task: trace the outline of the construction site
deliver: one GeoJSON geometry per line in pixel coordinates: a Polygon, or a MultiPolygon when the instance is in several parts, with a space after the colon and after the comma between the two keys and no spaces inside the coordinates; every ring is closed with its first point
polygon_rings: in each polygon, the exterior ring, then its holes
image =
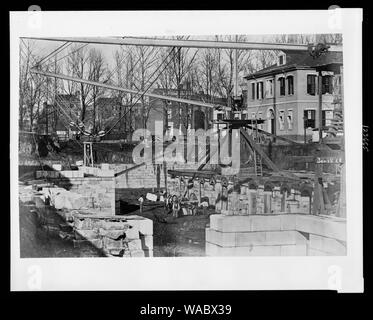
{"type": "Polygon", "coordinates": [[[20,257],[167,257],[196,256],[342,256],[347,254],[346,232],[345,173],[342,39],[337,35],[285,35],[281,36],[235,36],[152,38],[123,37],[81,38],[20,38],[20,76],[19,151],[18,165],[19,185],[20,257]]]}

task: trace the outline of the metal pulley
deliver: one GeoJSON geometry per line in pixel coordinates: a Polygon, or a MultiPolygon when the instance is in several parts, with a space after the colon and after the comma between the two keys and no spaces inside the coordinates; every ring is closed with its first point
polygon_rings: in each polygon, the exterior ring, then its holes
{"type": "Polygon", "coordinates": [[[228,187],[228,179],[226,177],[222,177],[221,180],[222,187],[228,187]]]}
{"type": "Polygon", "coordinates": [[[188,180],[187,188],[190,189],[192,189],[194,187],[194,183],[192,179],[188,180]]]}
{"type": "Polygon", "coordinates": [[[215,177],[211,177],[210,180],[209,184],[213,186],[216,184],[216,180],[215,177]]]}
{"type": "Polygon", "coordinates": [[[106,136],[104,135],[106,134],[104,130],[102,130],[98,132],[97,136],[100,137],[106,136]]]}

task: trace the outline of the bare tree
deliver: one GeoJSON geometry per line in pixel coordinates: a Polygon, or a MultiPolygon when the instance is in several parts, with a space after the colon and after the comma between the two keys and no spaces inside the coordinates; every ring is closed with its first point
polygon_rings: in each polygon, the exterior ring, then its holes
{"type": "MultiPolygon", "coordinates": [[[[234,67],[235,63],[234,59],[235,49],[226,49],[222,50],[219,50],[217,56],[218,80],[219,85],[216,90],[219,92],[220,96],[224,97],[228,99],[232,95],[234,86],[234,67]]],[[[251,50],[237,50],[237,65],[238,73],[241,74],[250,71],[254,69],[253,60],[253,54],[251,50]]],[[[240,35],[238,36],[216,36],[216,40],[229,41],[234,41],[241,42],[246,40],[246,36],[240,35]]]]}
{"type": "MultiPolygon", "coordinates": [[[[89,66],[88,71],[88,80],[96,82],[102,82],[107,70],[104,59],[101,52],[96,49],[90,49],[88,56],[89,66]]],[[[106,106],[103,106],[102,110],[98,114],[97,109],[97,99],[104,93],[104,89],[100,87],[96,86],[92,86],[91,93],[92,108],[93,114],[92,113],[93,129],[94,132],[101,130],[103,125],[103,118],[106,117],[105,112],[106,106]],[[98,122],[97,123],[96,118],[98,118],[98,122]]]]}
{"type": "MultiPolygon", "coordinates": [[[[134,66],[133,75],[133,80],[134,80],[132,84],[136,90],[141,91],[145,91],[149,90],[151,83],[155,76],[155,74],[152,78],[152,73],[156,66],[158,59],[157,52],[157,48],[153,47],[145,47],[141,46],[139,47],[135,47],[134,52],[134,56],[138,63],[134,66]]],[[[140,101],[141,101],[142,109],[143,120],[142,127],[146,129],[147,125],[147,121],[149,114],[150,108],[147,97],[141,96],[140,101]]]]}
{"type": "MultiPolygon", "coordinates": [[[[71,46],[70,53],[67,59],[66,65],[67,73],[75,77],[85,79],[89,78],[89,55],[86,47],[80,49],[75,46],[71,46]]],[[[89,95],[92,89],[92,86],[86,84],[73,82],[74,81],[68,81],[68,92],[72,95],[77,93],[77,90],[79,93],[81,106],[80,115],[80,120],[84,123],[88,103],[89,95]]]]}
{"type": "Polygon", "coordinates": [[[30,132],[34,130],[34,121],[37,120],[40,113],[40,109],[45,93],[43,86],[43,80],[41,76],[32,74],[30,70],[39,59],[33,52],[34,50],[33,45],[29,42],[21,42],[24,44],[21,48],[20,65],[20,80],[19,84],[20,94],[19,108],[20,122],[20,129],[24,129],[24,120],[28,116],[30,132]]]}
{"type": "Polygon", "coordinates": [[[209,102],[211,102],[212,96],[218,92],[217,84],[218,80],[218,50],[214,49],[204,49],[201,53],[199,60],[199,77],[196,77],[198,82],[198,86],[208,95],[209,102]]]}

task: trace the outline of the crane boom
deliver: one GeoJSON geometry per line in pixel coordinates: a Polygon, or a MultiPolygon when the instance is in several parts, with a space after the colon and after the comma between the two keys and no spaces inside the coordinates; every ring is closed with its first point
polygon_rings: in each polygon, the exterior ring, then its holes
{"type": "MultiPolygon", "coordinates": [[[[113,37],[109,38],[105,37],[42,37],[38,38],[34,37],[25,37],[24,39],[42,40],[51,41],[62,41],[69,42],[88,43],[114,45],[126,45],[147,46],[170,47],[208,48],[223,49],[255,50],[275,50],[298,51],[308,51],[308,45],[304,44],[294,44],[272,43],[246,42],[215,41],[209,40],[170,39],[141,38],[137,37],[113,37]]],[[[330,45],[329,51],[333,51],[342,52],[342,47],[337,45],[330,45]]]]}
{"type": "Polygon", "coordinates": [[[214,109],[218,107],[218,105],[211,104],[199,101],[180,98],[170,96],[162,95],[155,94],[142,91],[138,91],[126,88],[111,85],[99,82],[73,77],[62,74],[43,71],[33,68],[29,71],[32,73],[39,74],[48,77],[59,78],[59,79],[72,81],[100,87],[112,90],[122,91],[125,92],[141,96],[142,95],[159,99],[178,102],[187,104],[200,106],[210,108],[214,108],[214,109]]]}

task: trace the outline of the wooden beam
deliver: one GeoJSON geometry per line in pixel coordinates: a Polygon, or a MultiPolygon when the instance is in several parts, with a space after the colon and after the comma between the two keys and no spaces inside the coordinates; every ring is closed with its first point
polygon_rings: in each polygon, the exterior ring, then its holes
{"type": "Polygon", "coordinates": [[[249,135],[245,130],[241,129],[240,128],[240,132],[243,137],[252,149],[256,151],[263,159],[270,168],[271,169],[276,172],[277,172],[281,171],[279,169],[270,159],[265,153],[255,142],[249,135]]]}
{"type": "MultiPolygon", "coordinates": [[[[275,50],[298,51],[308,51],[308,45],[304,44],[294,44],[272,43],[246,42],[215,41],[209,40],[194,40],[186,39],[182,40],[176,39],[159,39],[135,37],[58,37],[24,37],[23,39],[41,40],[48,41],[61,41],[68,42],[87,43],[113,45],[126,45],[145,46],[168,47],[206,48],[225,49],[254,50],[275,50]]],[[[333,51],[342,52],[342,47],[337,45],[331,45],[328,51],[333,51]]]]}
{"type": "MultiPolygon", "coordinates": [[[[274,137],[279,140],[280,140],[293,144],[304,145],[304,144],[296,142],[287,138],[273,134],[263,130],[259,129],[254,129],[256,130],[259,132],[264,134],[268,136],[274,137]]],[[[254,127],[250,125],[246,125],[248,128],[253,129],[255,128],[254,127]]]]}
{"type": "Polygon", "coordinates": [[[77,78],[62,74],[43,71],[33,68],[29,72],[49,77],[58,78],[63,80],[67,80],[77,82],[108,89],[113,90],[126,92],[141,96],[142,95],[155,98],[169,101],[173,101],[187,104],[191,105],[195,105],[215,109],[220,105],[211,104],[198,101],[172,97],[171,96],[161,95],[146,92],[142,91],[138,91],[117,86],[109,85],[104,83],[77,78]]]}
{"type": "Polygon", "coordinates": [[[280,171],[279,169],[271,160],[265,153],[260,146],[258,146],[255,142],[245,130],[241,129],[240,132],[241,134],[252,149],[256,151],[262,158],[269,167],[272,170],[278,174],[287,178],[295,180],[300,180],[300,178],[293,174],[286,172],[280,171]]]}

